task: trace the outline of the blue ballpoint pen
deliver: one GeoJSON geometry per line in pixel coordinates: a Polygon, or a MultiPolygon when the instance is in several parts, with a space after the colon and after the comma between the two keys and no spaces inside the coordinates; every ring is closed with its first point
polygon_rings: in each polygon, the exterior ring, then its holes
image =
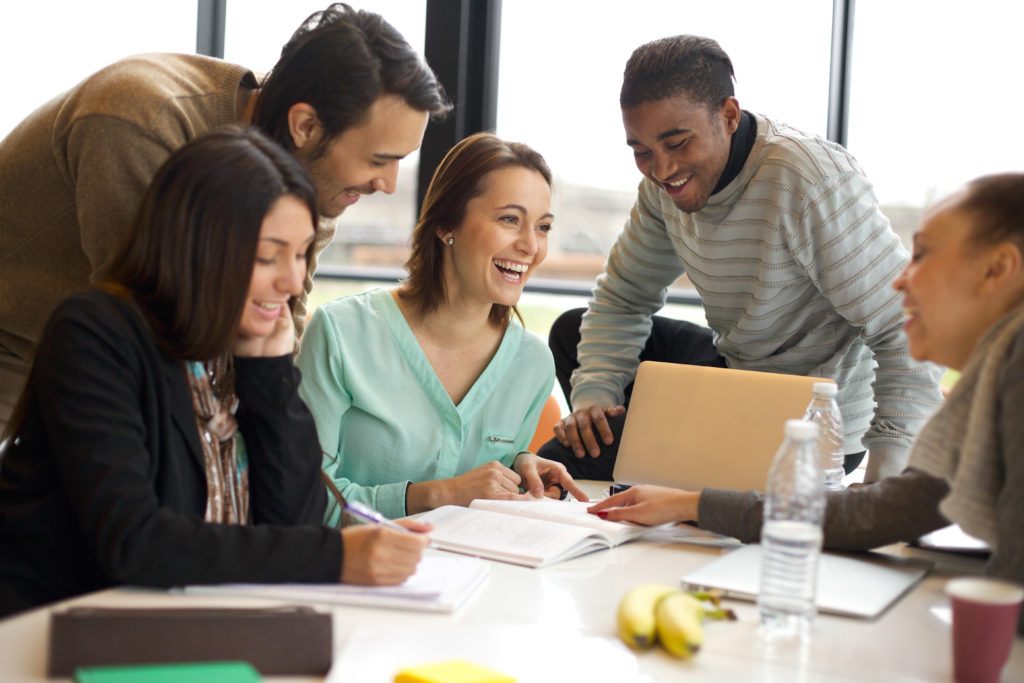
{"type": "MultiPolygon", "coordinates": [[[[347,512],[364,522],[381,525],[392,529],[406,533],[418,533],[402,526],[393,521],[374,509],[364,504],[357,501],[346,501],[344,507],[347,512]]],[[[433,547],[432,541],[429,547],[433,547]]]]}

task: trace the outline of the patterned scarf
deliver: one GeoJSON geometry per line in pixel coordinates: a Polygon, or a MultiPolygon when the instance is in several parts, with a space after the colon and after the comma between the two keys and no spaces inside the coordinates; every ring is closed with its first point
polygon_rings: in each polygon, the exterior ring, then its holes
{"type": "Polygon", "coordinates": [[[208,492],[205,521],[228,524],[246,524],[249,520],[249,488],[247,455],[234,415],[238,402],[234,392],[233,365],[229,354],[205,363],[190,360],[184,363],[203,451],[208,492]]]}
{"type": "Polygon", "coordinates": [[[940,509],[947,518],[959,524],[965,532],[986,541],[995,549],[996,539],[996,503],[1004,482],[1004,472],[1001,459],[1002,449],[999,442],[998,416],[998,382],[1006,370],[1006,356],[1013,342],[1024,328],[1024,304],[1006,315],[985,334],[971,354],[961,375],[943,406],[924,426],[915,441],[909,460],[910,466],[946,480],[950,483],[951,492],[940,504],[940,509]]]}

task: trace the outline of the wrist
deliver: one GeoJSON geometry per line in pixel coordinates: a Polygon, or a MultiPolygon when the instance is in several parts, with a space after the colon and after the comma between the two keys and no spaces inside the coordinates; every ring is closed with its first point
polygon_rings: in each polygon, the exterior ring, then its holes
{"type": "Polygon", "coordinates": [[[887,477],[899,475],[905,467],[910,452],[905,449],[891,446],[887,444],[876,444],[868,449],[867,462],[865,468],[864,483],[871,483],[887,477]]]}
{"type": "Polygon", "coordinates": [[[409,483],[406,488],[406,513],[410,515],[434,509],[450,502],[451,496],[448,492],[447,480],[434,480],[430,481],[409,483]]]}
{"type": "Polygon", "coordinates": [[[699,509],[701,492],[685,491],[681,491],[677,500],[677,520],[683,522],[693,522],[695,523],[699,521],[699,509]]]}

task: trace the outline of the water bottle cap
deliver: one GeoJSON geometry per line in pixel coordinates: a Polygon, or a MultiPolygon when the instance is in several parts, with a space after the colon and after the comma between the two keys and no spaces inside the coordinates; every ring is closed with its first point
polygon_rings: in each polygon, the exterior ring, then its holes
{"type": "Polygon", "coordinates": [[[832,397],[836,396],[839,387],[834,382],[815,382],[813,385],[813,393],[821,396],[832,397]]]}
{"type": "Polygon", "coordinates": [[[788,419],[785,424],[784,434],[787,438],[798,441],[804,441],[816,439],[818,432],[818,426],[809,421],[798,419],[788,419]]]}

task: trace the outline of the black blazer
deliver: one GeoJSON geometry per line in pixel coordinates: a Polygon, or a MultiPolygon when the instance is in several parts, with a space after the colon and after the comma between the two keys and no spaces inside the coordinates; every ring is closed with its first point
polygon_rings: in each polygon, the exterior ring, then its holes
{"type": "Polygon", "coordinates": [[[128,304],[104,292],[91,291],[69,297],[56,309],[44,332],[29,379],[27,413],[18,439],[0,459],[0,615],[120,583],[157,586],[226,582],[338,582],[342,555],[340,533],[320,526],[327,498],[320,476],[321,452],[312,417],[297,393],[300,375],[290,358],[235,358],[236,388],[240,404],[236,415],[248,452],[252,527],[204,523],[207,494],[202,452],[188,385],[181,363],[161,353],[142,320],[128,304]]]}

